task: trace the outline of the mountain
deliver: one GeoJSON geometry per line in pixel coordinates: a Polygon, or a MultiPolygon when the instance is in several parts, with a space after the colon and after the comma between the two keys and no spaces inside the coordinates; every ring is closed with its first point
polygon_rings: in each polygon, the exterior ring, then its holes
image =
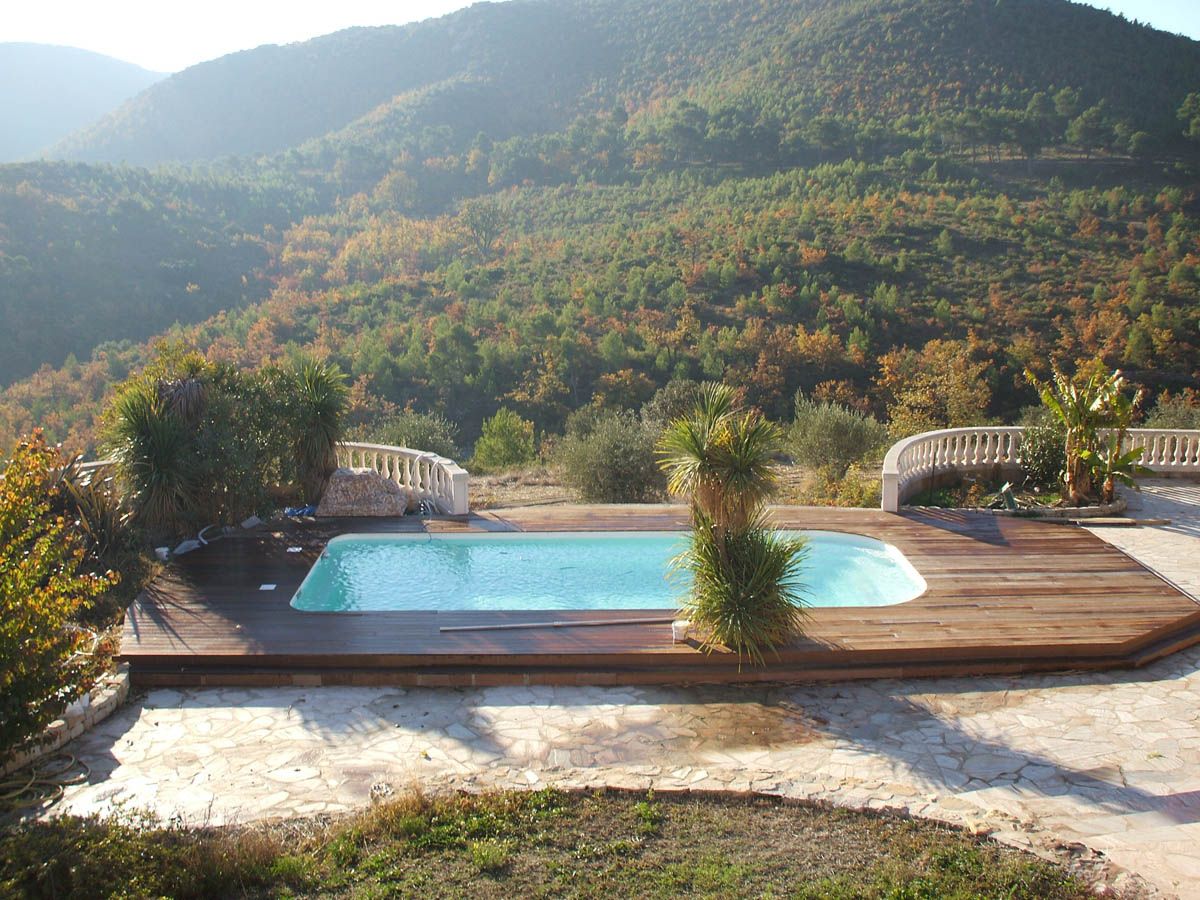
{"type": "Polygon", "coordinates": [[[152,72],[127,62],[77,48],[27,43],[0,43],[0,157],[0,163],[33,158],[61,139],[94,121],[164,77],[162,73],[152,72]]]}
{"type": "Polygon", "coordinates": [[[633,407],[674,378],[727,378],[769,415],[786,418],[797,390],[886,414],[900,403],[909,421],[947,424],[951,400],[977,417],[1012,417],[1032,398],[1022,369],[1100,359],[1156,392],[1195,384],[1200,367],[1200,44],[1064,0],[510,0],[401,28],[353,29],[301,44],[238,53],[167,78],[60,147],[89,161],[0,166],[0,385],[0,442],[36,425],[80,448],[95,440],[95,416],[115,381],[155,357],[164,339],[245,365],[306,353],[334,359],[353,377],[360,420],[393,408],[444,411],[469,439],[500,405],[512,406],[551,434],[587,403],[633,407]],[[978,389],[961,403],[944,380],[949,371],[978,389]]]}
{"type": "MultiPolygon", "coordinates": [[[[500,86],[509,97],[520,95],[523,102],[554,105],[587,86],[577,75],[601,49],[585,23],[559,11],[553,3],[482,4],[443,18],[400,27],[354,28],[302,43],[243,51],[195,66],[158,83],[149,95],[132,100],[91,127],[60,143],[53,155],[71,159],[148,164],[278,152],[339,129],[399,96],[452,82],[480,81],[500,86]]],[[[545,114],[529,115],[523,116],[540,126],[550,121],[545,114]]]]}
{"type": "MultiPolygon", "coordinates": [[[[513,0],[498,4],[483,3],[442,18],[399,27],[352,29],[302,43],[262,47],[207,62],[173,75],[55,148],[54,155],[70,159],[145,164],[280,152],[347,127],[366,126],[369,147],[378,143],[381,122],[396,124],[387,137],[414,136],[388,109],[411,95],[469,84],[488,97],[470,107],[504,137],[560,127],[573,116],[620,104],[637,109],[667,97],[703,93],[751,103],[774,102],[773,115],[854,114],[883,119],[1005,100],[1005,96],[1077,86],[1087,106],[1105,97],[1113,113],[1149,130],[1171,121],[1186,92],[1200,80],[1200,44],[1061,0],[958,0],[920,3],[907,0],[698,0],[513,0]]],[[[454,127],[435,112],[420,119],[419,128],[454,127]]]]}

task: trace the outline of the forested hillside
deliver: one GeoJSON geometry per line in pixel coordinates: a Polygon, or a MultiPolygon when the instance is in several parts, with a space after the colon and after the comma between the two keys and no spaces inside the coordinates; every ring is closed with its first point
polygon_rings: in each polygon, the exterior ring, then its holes
{"type": "Polygon", "coordinates": [[[143,340],[181,320],[188,322],[262,298],[270,289],[262,271],[270,256],[270,236],[316,206],[311,193],[261,177],[174,175],[130,168],[99,168],[59,163],[0,166],[0,383],[29,374],[44,363],[61,364],[70,354],[87,359],[99,343],[116,340],[143,340]]]}
{"type": "Polygon", "coordinates": [[[515,135],[561,126],[577,115],[623,109],[653,115],[670,98],[687,97],[705,109],[773,129],[782,147],[835,141],[806,139],[814,117],[842,117],[846,123],[876,124],[875,141],[922,129],[942,115],[979,107],[1022,112],[1034,92],[1074,86],[1083,109],[1104,99],[1110,114],[1138,129],[1162,133],[1172,129],[1176,108],[1200,77],[1200,51],[1195,42],[1124,22],[1096,9],[1057,0],[713,0],[510,0],[498,4],[482,3],[449,16],[407,26],[352,29],[300,44],[262,47],[204,63],[172,76],[57,149],[65,158],[140,164],[278,152],[353,125],[334,146],[349,146],[377,158],[419,138],[421,128],[448,130],[452,150],[484,129],[492,139],[509,136],[484,128],[461,128],[464,104],[494,129],[503,119],[515,135]],[[414,124],[386,107],[407,105],[411,95],[465,85],[486,86],[447,106],[438,103],[414,124]]]}
{"type": "Polygon", "coordinates": [[[0,163],[34,158],[71,133],[92,123],[164,76],[120,60],[76,48],[12,42],[0,44],[0,154],[0,163]]]}
{"type": "Polygon", "coordinates": [[[177,321],[167,336],[246,364],[308,351],[333,358],[354,375],[359,409],[444,410],[471,440],[483,418],[507,404],[552,432],[580,405],[636,406],[673,378],[723,378],[747,386],[749,399],[773,416],[787,416],[796,389],[923,425],[1012,415],[1031,398],[1019,371],[1100,358],[1156,391],[1193,386],[1200,371],[1200,45],[1061,0],[770,0],[513,2],[402,28],[353,30],[300,45],[241,53],[170,78],[70,145],[77,154],[150,160],[265,154],[156,171],[63,164],[0,168],[0,336],[3,379],[74,353],[80,359],[13,384],[0,397],[0,430],[5,438],[39,423],[78,446],[91,442],[97,405],[113,380],[154,353],[139,341],[177,321]]]}

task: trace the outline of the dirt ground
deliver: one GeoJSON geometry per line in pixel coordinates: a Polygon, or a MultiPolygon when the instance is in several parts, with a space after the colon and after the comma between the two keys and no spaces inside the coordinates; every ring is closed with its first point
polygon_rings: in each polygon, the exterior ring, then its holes
{"type": "MultiPolygon", "coordinates": [[[[547,466],[487,475],[471,474],[471,508],[478,510],[523,506],[578,503],[582,500],[577,491],[563,482],[558,471],[547,466]]],[[[779,469],[780,481],[774,502],[781,504],[810,504],[820,502],[814,491],[818,480],[813,473],[798,465],[781,465],[779,469]]],[[[664,495],[663,502],[670,499],[664,495]]]]}

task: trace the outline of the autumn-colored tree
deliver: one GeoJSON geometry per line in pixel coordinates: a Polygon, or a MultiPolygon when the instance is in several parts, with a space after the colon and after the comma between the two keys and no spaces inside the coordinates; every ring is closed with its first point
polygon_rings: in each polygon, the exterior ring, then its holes
{"type": "Polygon", "coordinates": [[[989,363],[974,358],[977,347],[972,342],[935,339],[927,343],[919,353],[911,350],[889,352],[880,358],[876,384],[888,410],[890,435],[896,438],[930,430],[979,424],[986,420],[992,390],[985,377],[989,363]]]}
{"type": "Polygon", "coordinates": [[[0,762],[7,758],[63,712],[67,704],[90,686],[85,632],[72,626],[72,619],[116,580],[114,575],[85,574],[79,570],[86,554],[82,538],[65,518],[52,512],[60,490],[53,474],[65,463],[59,451],[47,446],[39,431],[18,445],[0,476],[0,762]]]}
{"type": "Polygon", "coordinates": [[[493,246],[503,230],[504,222],[503,211],[496,200],[489,198],[472,200],[463,204],[460,216],[460,221],[469,242],[473,249],[485,260],[490,257],[493,246]]]}

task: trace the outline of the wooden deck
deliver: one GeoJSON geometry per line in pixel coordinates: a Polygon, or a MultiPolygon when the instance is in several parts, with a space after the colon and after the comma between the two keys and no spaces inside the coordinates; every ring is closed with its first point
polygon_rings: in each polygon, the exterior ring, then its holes
{"type": "MultiPolygon", "coordinates": [[[[762,667],[740,665],[732,653],[705,654],[686,644],[672,644],[669,624],[480,632],[439,632],[442,626],[546,620],[546,612],[416,612],[306,613],[291,609],[289,600],[328,539],[338,533],[421,530],[417,520],[335,520],[227,538],[177,560],[131,605],[124,627],[122,654],[140,684],[414,684],[427,685],[659,683],[798,680],[1015,672],[1136,666],[1200,640],[1200,604],[1107,543],[1076,527],[955,511],[925,510],[895,514],[866,510],[779,508],[774,517],[782,527],[847,531],[875,537],[898,546],[928,582],[926,594],[892,607],[813,609],[807,633],[762,667]]],[[[682,506],[572,506],[513,509],[477,515],[466,522],[434,520],[428,530],[660,530],[682,527],[686,517],[682,506]]],[[[557,619],[623,618],[654,613],[627,611],[554,613],[557,619]]]]}

